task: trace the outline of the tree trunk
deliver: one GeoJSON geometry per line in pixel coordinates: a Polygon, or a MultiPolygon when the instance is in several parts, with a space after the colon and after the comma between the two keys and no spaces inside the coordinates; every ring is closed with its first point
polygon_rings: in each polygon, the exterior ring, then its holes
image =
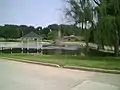
{"type": "Polygon", "coordinates": [[[116,31],[116,39],[114,47],[114,52],[116,57],[119,56],[119,37],[117,29],[116,31]]]}
{"type": "Polygon", "coordinates": [[[86,42],[85,51],[85,55],[88,55],[89,47],[89,31],[87,31],[87,22],[85,22],[85,35],[86,33],[85,38],[85,44],[86,42]]]}
{"type": "Polygon", "coordinates": [[[117,39],[114,47],[114,52],[116,57],[120,56],[119,55],[119,39],[117,39]]]}
{"type": "Polygon", "coordinates": [[[97,49],[98,52],[100,50],[100,46],[98,44],[97,49]]]}
{"type": "Polygon", "coordinates": [[[85,55],[88,55],[89,48],[89,44],[87,39],[86,44],[85,51],[85,55]]]}
{"type": "Polygon", "coordinates": [[[82,22],[82,32],[83,30],[83,20],[82,22]]]}

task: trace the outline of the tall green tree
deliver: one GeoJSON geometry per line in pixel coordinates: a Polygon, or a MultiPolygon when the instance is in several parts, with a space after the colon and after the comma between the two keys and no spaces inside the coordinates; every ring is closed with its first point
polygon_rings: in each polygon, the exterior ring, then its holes
{"type": "Polygon", "coordinates": [[[70,18],[72,18],[69,20],[72,20],[75,24],[76,26],[80,25],[82,28],[84,36],[86,43],[86,48],[85,52],[87,55],[88,49],[89,45],[88,47],[90,35],[91,29],[88,29],[88,25],[91,26],[93,26],[94,21],[93,18],[93,8],[91,0],[69,0],[67,1],[69,4],[69,6],[66,11],[66,15],[70,18]]]}
{"type": "Polygon", "coordinates": [[[95,41],[99,41],[99,44],[109,45],[110,46],[114,46],[114,50],[115,56],[118,56],[119,52],[120,36],[120,0],[101,0],[101,1],[98,5],[96,11],[97,9],[97,14],[98,22],[97,26],[98,26],[97,30],[97,34],[99,38],[96,39],[99,39],[95,41]]]}

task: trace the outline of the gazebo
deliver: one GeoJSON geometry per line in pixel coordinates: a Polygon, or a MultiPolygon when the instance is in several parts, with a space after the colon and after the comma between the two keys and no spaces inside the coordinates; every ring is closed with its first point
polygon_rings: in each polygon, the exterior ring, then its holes
{"type": "Polygon", "coordinates": [[[32,38],[36,39],[41,38],[41,36],[33,32],[31,32],[27,34],[22,37],[23,38],[29,38],[27,39],[32,38]]]}
{"type": "MultiPolygon", "coordinates": [[[[33,47],[37,49],[37,54],[38,52],[38,48],[39,50],[38,43],[38,39],[41,39],[42,42],[42,37],[34,32],[31,32],[27,34],[22,37],[22,44],[23,42],[24,37],[27,41],[26,45],[27,51],[29,50],[29,40],[32,39],[36,40],[36,45],[37,46],[33,47]]],[[[22,53],[23,51],[23,45],[22,47],[22,53]]],[[[41,47],[42,47],[42,46],[41,45],[41,47]]],[[[30,52],[28,52],[28,53],[29,53],[30,52]]]]}

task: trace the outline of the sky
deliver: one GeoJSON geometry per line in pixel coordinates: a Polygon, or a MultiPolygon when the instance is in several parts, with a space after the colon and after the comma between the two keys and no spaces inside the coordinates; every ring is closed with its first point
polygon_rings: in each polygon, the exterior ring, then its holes
{"type": "Polygon", "coordinates": [[[59,24],[63,22],[62,21],[61,19],[63,15],[61,10],[63,9],[64,5],[64,4],[63,0],[0,0],[0,25],[9,24],[24,25],[28,25],[29,27],[29,25],[37,27],[38,26],[42,26],[44,27],[50,24],[54,24],[55,23],[59,24]]]}

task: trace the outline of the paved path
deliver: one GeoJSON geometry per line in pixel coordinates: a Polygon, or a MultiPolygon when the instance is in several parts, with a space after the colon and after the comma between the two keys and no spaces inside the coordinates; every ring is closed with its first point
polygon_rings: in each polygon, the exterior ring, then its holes
{"type": "Polygon", "coordinates": [[[38,65],[32,64],[23,63],[19,62],[11,61],[0,59],[0,90],[120,90],[120,75],[118,74],[112,74],[100,73],[83,71],[66,69],[61,68],[57,68],[45,66],[38,65]]]}

